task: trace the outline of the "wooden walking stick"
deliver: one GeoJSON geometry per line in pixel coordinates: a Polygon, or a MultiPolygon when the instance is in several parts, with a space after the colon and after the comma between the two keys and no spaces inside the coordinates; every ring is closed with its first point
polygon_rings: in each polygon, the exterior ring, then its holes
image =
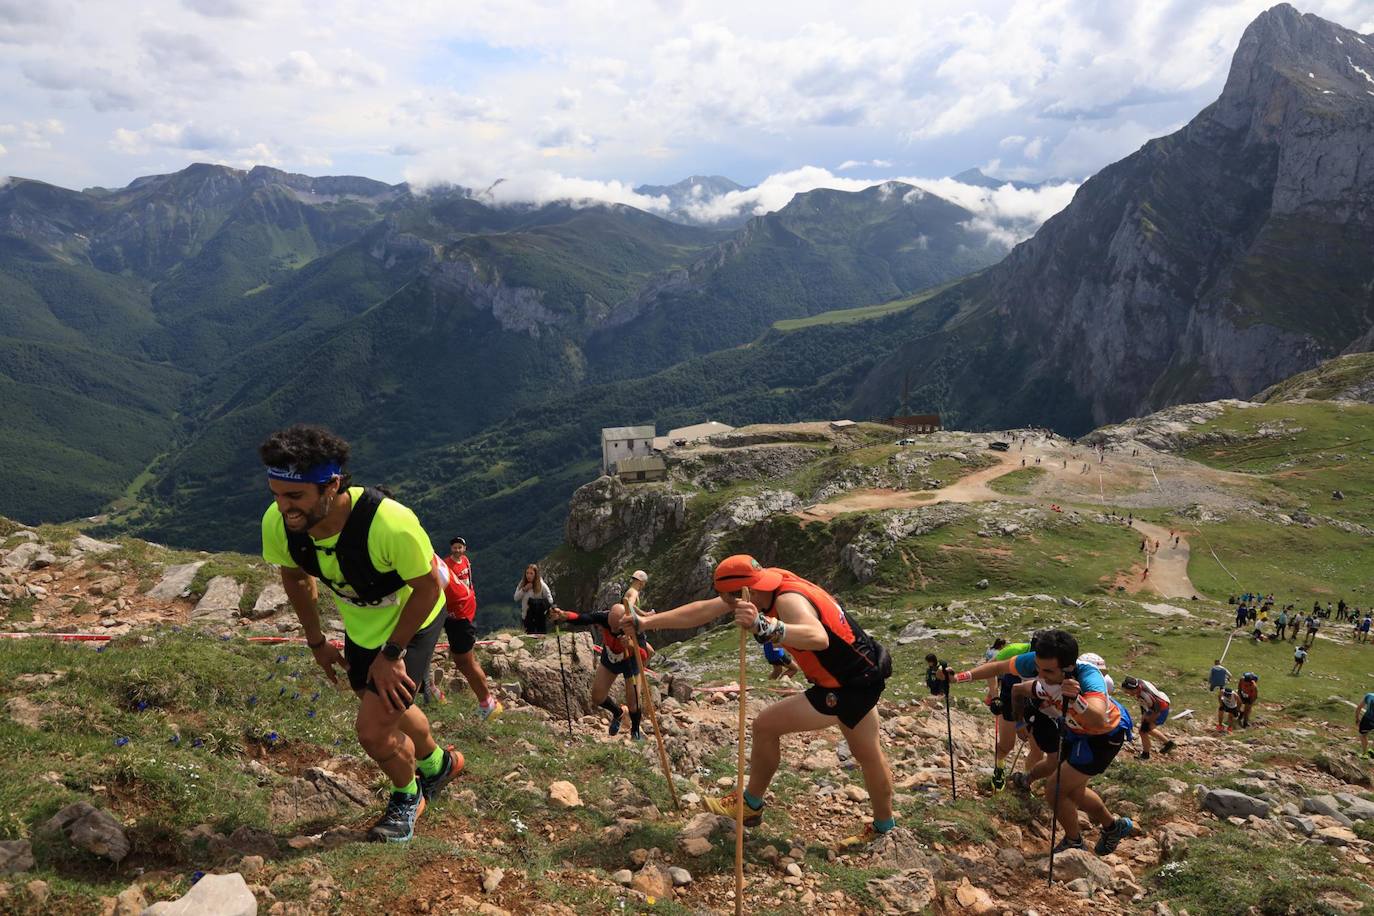
{"type": "MultiPolygon", "coordinates": [[[[744,881],[743,862],[744,850],[745,762],[747,677],[747,634],[743,628],[739,628],[738,714],[737,737],[737,798],[735,860],[735,916],[743,916],[744,881]]],[[[746,587],[742,590],[741,601],[751,601],[750,590],[746,587]]]]}
{"type": "MultiPolygon", "coordinates": [[[[637,675],[641,703],[647,712],[655,734],[659,761],[667,783],[674,810],[680,810],[680,805],[673,781],[670,763],[650,692],[644,667],[640,660],[637,637],[634,644],[630,647],[637,675]]],[[[638,622],[637,608],[631,606],[630,612],[638,622]]],[[[640,631],[636,625],[636,635],[640,631]]]]}

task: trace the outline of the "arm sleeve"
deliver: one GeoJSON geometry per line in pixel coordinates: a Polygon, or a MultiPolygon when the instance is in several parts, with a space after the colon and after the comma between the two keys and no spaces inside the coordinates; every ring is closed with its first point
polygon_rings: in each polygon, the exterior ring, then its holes
{"type": "Polygon", "coordinates": [[[553,603],[553,597],[552,592],[547,583],[541,583],[542,587],[541,596],[551,604],[553,603]]]}
{"type": "Polygon", "coordinates": [[[574,613],[574,617],[567,622],[578,626],[601,626],[609,629],[609,611],[604,610],[593,612],[583,613],[569,612],[574,613]]]}

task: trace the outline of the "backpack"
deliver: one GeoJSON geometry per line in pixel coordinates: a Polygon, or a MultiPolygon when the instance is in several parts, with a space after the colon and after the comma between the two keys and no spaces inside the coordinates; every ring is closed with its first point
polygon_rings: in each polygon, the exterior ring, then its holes
{"type": "Polygon", "coordinates": [[[380,505],[389,496],[380,488],[365,488],[352,505],[347,521],[333,548],[319,547],[307,533],[286,530],[287,547],[291,557],[301,569],[323,582],[339,597],[350,604],[361,606],[379,606],[407,583],[396,571],[378,571],[373,564],[368,549],[368,536],[372,522],[380,505]],[[317,551],[336,554],[344,581],[342,585],[352,589],[352,594],[341,590],[321,572],[317,551]]]}

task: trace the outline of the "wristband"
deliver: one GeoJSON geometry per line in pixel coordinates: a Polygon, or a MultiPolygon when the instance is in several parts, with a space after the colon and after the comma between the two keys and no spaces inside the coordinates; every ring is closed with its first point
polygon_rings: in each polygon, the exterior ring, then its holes
{"type": "Polygon", "coordinates": [[[971,672],[967,671],[963,671],[955,674],[954,681],[960,683],[966,682],[972,680],[971,672]]]}
{"type": "Polygon", "coordinates": [[[327,641],[327,637],[322,636],[318,642],[312,643],[307,640],[307,647],[312,650],[316,649],[324,645],[327,641]]]}

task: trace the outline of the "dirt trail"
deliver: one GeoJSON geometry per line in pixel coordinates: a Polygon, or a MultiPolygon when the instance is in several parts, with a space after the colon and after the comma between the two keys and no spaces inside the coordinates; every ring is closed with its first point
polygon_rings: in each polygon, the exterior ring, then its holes
{"type": "Polygon", "coordinates": [[[1179,540],[1177,548],[1173,544],[1173,538],[1168,530],[1156,525],[1137,520],[1132,526],[1148,539],[1152,550],[1154,542],[1160,545],[1158,550],[1153,552],[1148,567],[1148,576],[1143,577],[1141,586],[1150,588],[1163,597],[1190,599],[1198,592],[1186,573],[1191,552],[1185,532],[1177,532],[1179,540]]]}
{"type": "Polygon", "coordinates": [[[914,507],[942,503],[969,503],[1009,498],[990,489],[987,485],[990,481],[1018,469],[1020,456],[1009,453],[994,453],[999,463],[975,471],[948,486],[935,490],[912,491],[866,488],[852,490],[828,502],[806,507],[798,512],[801,518],[827,520],[848,512],[914,507]]]}
{"type": "MultiPolygon", "coordinates": [[[[1105,462],[1086,449],[1075,449],[1058,440],[1018,440],[1012,452],[991,452],[997,463],[973,472],[944,488],[925,491],[909,491],[885,489],[856,489],[825,503],[805,507],[796,514],[807,520],[829,520],[843,513],[915,507],[945,503],[965,503],[1001,501],[1048,507],[1062,501],[1115,505],[1121,492],[1157,487],[1147,456],[1110,455],[1105,462]],[[1035,489],[1056,496],[1012,495],[996,492],[989,485],[992,481],[1023,468],[1037,468],[1046,473],[1036,482],[1035,489]]],[[[1178,547],[1165,528],[1136,520],[1133,527],[1161,547],[1149,558],[1147,577],[1139,574],[1146,569],[1144,558],[1138,571],[1131,571],[1130,592],[1151,591],[1165,598],[1191,599],[1197,592],[1187,573],[1191,550],[1185,533],[1180,532],[1178,547]]]]}

